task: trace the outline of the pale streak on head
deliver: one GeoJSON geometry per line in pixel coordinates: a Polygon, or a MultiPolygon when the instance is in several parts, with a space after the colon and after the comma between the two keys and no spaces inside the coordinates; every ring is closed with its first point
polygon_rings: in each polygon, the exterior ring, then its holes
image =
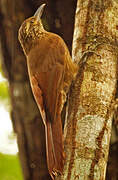
{"type": "Polygon", "coordinates": [[[30,22],[27,22],[26,25],[26,33],[28,36],[30,26],[30,22]]]}

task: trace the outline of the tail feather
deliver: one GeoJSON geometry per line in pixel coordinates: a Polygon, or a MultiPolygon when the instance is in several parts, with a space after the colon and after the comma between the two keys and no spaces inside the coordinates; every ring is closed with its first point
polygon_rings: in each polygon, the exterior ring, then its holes
{"type": "Polygon", "coordinates": [[[62,134],[61,119],[59,120],[55,121],[57,122],[52,122],[48,121],[47,120],[45,129],[46,133],[46,143],[47,159],[48,169],[50,174],[53,180],[54,178],[54,177],[57,173],[61,173],[63,169],[64,163],[64,150],[63,145],[62,134]]]}

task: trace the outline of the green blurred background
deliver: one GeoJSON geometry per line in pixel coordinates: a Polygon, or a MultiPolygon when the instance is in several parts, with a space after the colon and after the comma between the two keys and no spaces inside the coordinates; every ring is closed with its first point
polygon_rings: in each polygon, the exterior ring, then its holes
{"type": "Polygon", "coordinates": [[[10,101],[8,89],[8,83],[3,74],[1,71],[1,66],[0,68],[0,114],[1,116],[0,121],[1,119],[0,134],[1,138],[0,143],[0,180],[23,180],[22,173],[18,156],[17,148],[16,137],[13,132],[11,123],[10,116],[6,115],[9,113],[10,109],[10,101]]]}
{"type": "Polygon", "coordinates": [[[22,175],[21,169],[20,167],[19,160],[17,155],[11,155],[0,153],[0,180],[23,180],[22,175]]]}

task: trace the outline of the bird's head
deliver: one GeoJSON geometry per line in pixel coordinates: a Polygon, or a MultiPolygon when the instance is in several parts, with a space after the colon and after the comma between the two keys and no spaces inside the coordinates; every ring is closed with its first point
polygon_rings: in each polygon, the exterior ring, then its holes
{"type": "Polygon", "coordinates": [[[37,10],[34,15],[34,16],[31,17],[25,20],[20,27],[18,34],[18,38],[20,42],[25,54],[27,55],[27,52],[29,51],[29,47],[30,49],[33,42],[31,41],[35,41],[38,37],[39,38],[42,33],[43,33],[44,29],[41,21],[41,17],[44,9],[45,4],[42,4],[37,10]]]}

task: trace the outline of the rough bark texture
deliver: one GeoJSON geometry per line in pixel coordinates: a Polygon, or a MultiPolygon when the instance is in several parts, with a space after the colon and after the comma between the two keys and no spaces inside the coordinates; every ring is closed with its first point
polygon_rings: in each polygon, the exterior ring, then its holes
{"type": "Polygon", "coordinates": [[[65,126],[65,144],[66,160],[63,174],[56,179],[69,180],[77,179],[86,180],[104,180],[105,178],[109,147],[111,132],[112,119],[114,112],[115,98],[117,82],[117,74],[118,64],[117,60],[118,56],[117,52],[118,50],[117,43],[118,31],[117,33],[118,11],[118,6],[117,1],[105,0],[78,0],[76,12],[75,25],[73,45],[73,58],[79,65],[79,71],[75,81],[71,87],[67,120],[65,126]]]}
{"type": "Polygon", "coordinates": [[[11,98],[12,110],[11,115],[14,128],[17,135],[19,150],[19,154],[23,171],[24,179],[27,180],[47,180],[51,178],[48,174],[45,152],[45,142],[44,127],[38,109],[31,92],[27,71],[26,61],[19,43],[18,40],[18,30],[22,22],[28,17],[32,16],[39,6],[41,4],[45,2],[47,5],[43,17],[43,21],[46,29],[59,34],[62,35],[71,50],[72,35],[74,20],[74,13],[76,2],[71,0],[59,1],[49,0],[51,1],[33,0],[35,1],[29,0],[0,0],[0,37],[2,49],[3,59],[3,67],[6,77],[8,78],[11,98]],[[70,13],[68,15],[66,11],[70,13]]]}

